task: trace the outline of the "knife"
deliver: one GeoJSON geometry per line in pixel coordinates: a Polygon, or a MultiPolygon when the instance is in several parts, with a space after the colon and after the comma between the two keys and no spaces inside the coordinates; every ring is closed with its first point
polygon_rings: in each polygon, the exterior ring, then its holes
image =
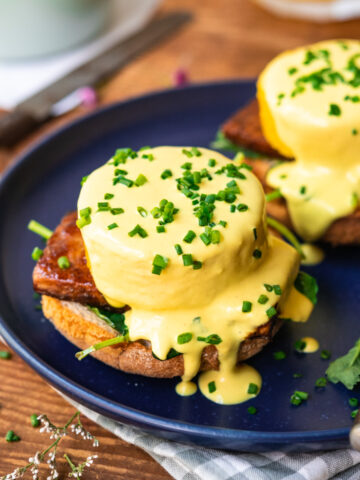
{"type": "Polygon", "coordinates": [[[152,47],[192,18],[190,13],[180,11],[165,15],[152,21],[139,32],[79,67],[36,94],[19,104],[13,111],[0,117],[0,146],[8,147],[13,145],[23,137],[50,118],[53,105],[80,87],[87,86],[95,87],[105,80],[136,57],[152,47]]]}

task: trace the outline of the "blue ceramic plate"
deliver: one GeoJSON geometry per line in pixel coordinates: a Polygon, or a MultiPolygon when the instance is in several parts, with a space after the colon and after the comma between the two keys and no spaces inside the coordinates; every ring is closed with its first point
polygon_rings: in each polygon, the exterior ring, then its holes
{"type": "Polygon", "coordinates": [[[348,398],[353,395],[340,386],[330,385],[319,391],[313,387],[317,378],[323,376],[328,363],[320,358],[320,353],[305,355],[294,353],[294,341],[308,334],[319,339],[322,348],[330,350],[334,357],[344,353],[360,335],[359,319],[360,311],[360,250],[352,249],[329,251],[324,263],[308,271],[317,277],[320,285],[320,301],[308,324],[289,324],[282,329],[272,344],[249,362],[260,370],[264,381],[261,394],[251,402],[236,406],[218,406],[199,394],[186,398],[178,397],[173,389],[178,380],[151,379],[121,373],[89,357],[80,363],[74,357],[76,348],[60,335],[35,307],[31,277],[34,264],[30,256],[33,247],[42,241],[25,228],[32,217],[54,229],[65,212],[75,209],[81,178],[106,161],[117,147],[128,146],[137,149],[144,145],[189,145],[208,146],[221,123],[236,109],[245,103],[255,94],[254,82],[233,82],[194,86],[185,89],[165,91],[111,106],[79,120],[49,137],[25,154],[3,179],[0,190],[0,297],[1,333],[12,348],[35,370],[58,389],[79,402],[107,416],[145,429],[166,438],[213,447],[248,451],[282,449],[299,451],[336,448],[346,445],[351,419],[348,398]],[[311,398],[304,404],[296,408],[289,403],[290,395],[297,389],[309,392],[311,398]],[[281,348],[287,352],[286,360],[276,361],[271,354],[281,348]],[[259,409],[256,415],[247,414],[249,403],[259,409]],[[302,378],[293,378],[294,372],[303,374],[302,378]]]}

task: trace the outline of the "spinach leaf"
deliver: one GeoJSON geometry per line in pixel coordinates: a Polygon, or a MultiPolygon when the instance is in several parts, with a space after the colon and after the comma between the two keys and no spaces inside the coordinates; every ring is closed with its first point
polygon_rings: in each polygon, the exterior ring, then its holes
{"type": "Polygon", "coordinates": [[[360,381],[360,339],[358,339],[353,347],[349,351],[346,355],[340,357],[330,364],[326,372],[328,378],[332,383],[336,383],[340,382],[344,384],[347,389],[352,390],[356,384],[360,381]]]}
{"type": "Polygon", "coordinates": [[[316,279],[310,275],[304,272],[300,271],[294,283],[295,288],[301,293],[305,296],[316,306],[317,301],[318,285],[316,279]]]}

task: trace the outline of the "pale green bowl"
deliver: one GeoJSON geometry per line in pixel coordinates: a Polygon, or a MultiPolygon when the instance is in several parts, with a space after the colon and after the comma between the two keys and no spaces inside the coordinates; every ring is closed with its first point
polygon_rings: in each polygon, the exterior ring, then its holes
{"type": "Polygon", "coordinates": [[[111,5],[111,0],[0,0],[0,59],[17,59],[51,54],[71,48],[84,42],[99,33],[104,27],[109,16],[111,5]]]}

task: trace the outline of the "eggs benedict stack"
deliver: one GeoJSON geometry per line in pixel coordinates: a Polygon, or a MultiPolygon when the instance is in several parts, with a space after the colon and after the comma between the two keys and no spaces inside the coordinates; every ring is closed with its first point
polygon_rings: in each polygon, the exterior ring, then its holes
{"type": "Polygon", "coordinates": [[[196,385],[191,381],[199,371],[204,371],[199,380],[200,389],[209,398],[220,403],[238,403],[254,396],[261,389],[261,377],[252,367],[239,363],[261,350],[280,327],[282,317],[305,322],[314,304],[300,292],[304,290],[298,276],[300,256],[295,249],[277,237],[268,235],[265,219],[265,199],[261,184],[245,164],[233,162],[219,153],[204,148],[158,147],[139,150],[121,149],[105,164],[89,175],[83,183],[78,202],[78,213],[66,216],[51,238],[34,271],[34,289],[43,295],[43,312],[65,336],[83,350],[77,357],[81,359],[90,352],[106,363],[127,372],[156,377],[183,377],[177,388],[178,394],[187,395],[196,392],[196,385]],[[67,267],[60,269],[58,259],[62,255],[69,259],[67,267]]]}
{"type": "Polygon", "coordinates": [[[259,77],[257,88],[258,107],[254,102],[223,125],[223,134],[237,145],[248,147],[258,152],[262,158],[254,161],[254,170],[265,186],[275,190],[282,201],[268,203],[268,213],[291,225],[304,240],[312,242],[320,239],[333,244],[360,244],[360,214],[359,209],[360,187],[360,129],[359,116],[360,94],[360,42],[353,40],[331,40],[285,52],[272,60],[259,77]],[[282,161],[271,161],[270,156],[282,161]]]}

